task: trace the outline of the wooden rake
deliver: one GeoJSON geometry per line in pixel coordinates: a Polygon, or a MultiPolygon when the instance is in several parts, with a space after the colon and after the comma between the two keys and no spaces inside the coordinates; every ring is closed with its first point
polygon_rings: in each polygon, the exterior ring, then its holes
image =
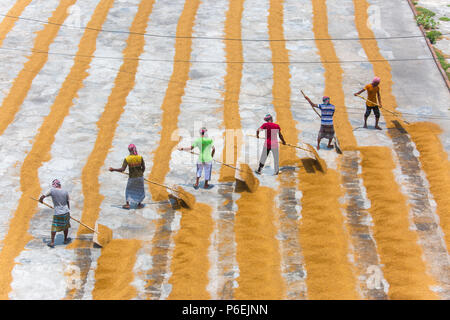
{"type": "MultiPolygon", "coordinates": [[[[187,207],[191,209],[195,206],[196,201],[195,197],[191,194],[185,191],[182,187],[178,186],[175,188],[156,182],[149,180],[144,178],[145,181],[158,186],[163,187],[174,192],[177,196],[174,197],[182,201],[185,205],[187,207]]],[[[125,175],[129,175],[129,174],[125,172],[120,172],[125,175]]]]}
{"type": "MultiPolygon", "coordinates": [[[[327,168],[326,163],[319,155],[312,145],[302,142],[304,144],[308,146],[308,148],[304,148],[299,146],[287,143],[286,142],[286,146],[287,146],[299,149],[313,154],[316,161],[319,167],[319,170],[325,173],[327,172],[327,168]]],[[[249,136],[260,139],[265,139],[261,137],[259,138],[257,136],[253,135],[249,135],[249,136]]],[[[280,142],[279,140],[279,144],[282,145],[284,145],[280,142]]]]}
{"type": "MultiPolygon", "coordinates": [[[[235,175],[235,179],[243,182],[246,186],[250,192],[254,192],[258,189],[259,185],[259,180],[254,176],[253,172],[247,164],[241,164],[241,167],[243,167],[246,169],[241,169],[225,163],[221,161],[214,159],[213,160],[213,161],[236,170],[242,173],[239,179],[235,175]]],[[[186,151],[190,153],[198,156],[199,154],[192,151],[186,151]]]]}
{"type": "Polygon", "coordinates": [[[364,97],[360,95],[355,95],[358,97],[366,101],[367,102],[371,103],[377,106],[390,113],[402,121],[409,125],[410,123],[407,121],[401,118],[397,113],[385,108],[374,102],[369,100],[364,97]]]}

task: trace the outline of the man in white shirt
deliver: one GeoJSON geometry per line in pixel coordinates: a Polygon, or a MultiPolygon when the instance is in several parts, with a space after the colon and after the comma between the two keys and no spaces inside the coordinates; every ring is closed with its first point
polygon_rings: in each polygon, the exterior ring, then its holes
{"type": "Polygon", "coordinates": [[[56,232],[64,231],[64,244],[68,244],[70,242],[70,238],[68,238],[68,231],[70,227],[70,210],[69,197],[68,192],[62,189],[60,181],[56,179],[52,181],[52,188],[46,194],[41,196],[39,200],[41,204],[46,197],[51,196],[53,202],[54,212],[53,221],[51,231],[51,241],[48,245],[49,247],[54,248],[54,241],[56,232]]]}

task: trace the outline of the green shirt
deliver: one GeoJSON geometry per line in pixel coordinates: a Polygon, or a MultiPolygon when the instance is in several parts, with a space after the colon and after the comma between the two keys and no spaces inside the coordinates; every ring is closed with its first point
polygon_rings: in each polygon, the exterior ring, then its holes
{"type": "Polygon", "coordinates": [[[211,162],[212,158],[211,153],[213,145],[213,140],[210,138],[203,138],[201,137],[196,139],[192,145],[192,147],[196,147],[200,149],[200,153],[198,161],[199,163],[206,162],[211,162]]]}

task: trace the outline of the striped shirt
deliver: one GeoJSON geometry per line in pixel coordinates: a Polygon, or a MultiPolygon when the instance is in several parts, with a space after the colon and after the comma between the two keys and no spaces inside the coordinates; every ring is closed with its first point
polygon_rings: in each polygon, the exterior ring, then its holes
{"type": "Polygon", "coordinates": [[[333,125],[333,117],[335,110],[335,106],[331,104],[319,104],[318,107],[321,111],[321,124],[324,125],[333,125]]]}

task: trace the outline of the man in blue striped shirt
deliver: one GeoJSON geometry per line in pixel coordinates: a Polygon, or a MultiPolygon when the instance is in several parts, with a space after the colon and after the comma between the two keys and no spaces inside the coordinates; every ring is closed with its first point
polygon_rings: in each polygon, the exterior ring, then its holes
{"type": "Polygon", "coordinates": [[[326,96],[322,97],[323,103],[318,105],[313,103],[305,94],[303,94],[306,100],[310,103],[313,108],[321,109],[321,125],[320,130],[318,136],[318,140],[317,149],[320,150],[320,143],[321,139],[325,138],[329,140],[328,148],[332,148],[331,144],[335,133],[333,123],[333,118],[335,111],[335,106],[330,103],[330,98],[326,96]]]}

